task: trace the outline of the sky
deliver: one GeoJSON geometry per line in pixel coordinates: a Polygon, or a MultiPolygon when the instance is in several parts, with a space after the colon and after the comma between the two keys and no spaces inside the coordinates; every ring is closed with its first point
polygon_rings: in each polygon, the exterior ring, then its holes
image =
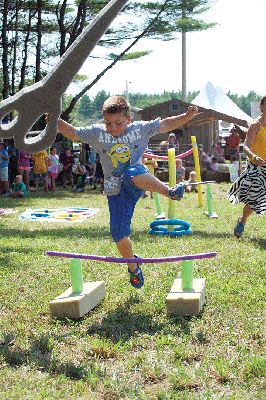
{"type": "MultiPolygon", "coordinates": [[[[200,91],[210,80],[215,87],[220,87],[225,93],[229,92],[240,95],[246,95],[252,90],[261,95],[265,94],[266,78],[264,74],[266,58],[264,49],[265,39],[265,28],[266,0],[215,0],[209,11],[199,16],[206,22],[216,22],[217,26],[201,32],[187,33],[187,91],[200,91]]],[[[101,78],[99,82],[86,94],[93,98],[97,92],[104,90],[111,95],[118,94],[125,94],[127,87],[129,93],[161,93],[165,91],[178,91],[182,89],[181,46],[181,34],[177,33],[174,41],[166,42],[144,39],[132,48],[131,51],[152,50],[152,53],[138,60],[119,62],[101,78]]],[[[88,58],[79,72],[88,75],[90,82],[110,61],[88,58]]],[[[91,55],[97,56],[113,52],[109,48],[106,52],[102,49],[96,47],[91,55]]],[[[72,84],[67,92],[75,93],[79,88],[72,84]]],[[[117,48],[113,50],[117,54],[117,48]]]]}

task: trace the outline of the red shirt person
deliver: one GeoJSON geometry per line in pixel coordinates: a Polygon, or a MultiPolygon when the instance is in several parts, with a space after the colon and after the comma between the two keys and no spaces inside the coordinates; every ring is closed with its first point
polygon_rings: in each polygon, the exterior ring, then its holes
{"type": "Polygon", "coordinates": [[[227,137],[226,141],[226,145],[229,151],[230,159],[231,162],[234,157],[237,157],[237,161],[239,158],[239,151],[240,141],[240,137],[237,131],[235,126],[232,126],[230,129],[230,133],[231,133],[229,137],[227,137]]]}

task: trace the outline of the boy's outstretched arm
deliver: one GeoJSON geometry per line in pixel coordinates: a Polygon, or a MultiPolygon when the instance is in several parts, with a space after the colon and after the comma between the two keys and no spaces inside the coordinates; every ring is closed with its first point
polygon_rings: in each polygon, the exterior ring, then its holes
{"type": "Polygon", "coordinates": [[[174,130],[185,124],[195,117],[198,113],[198,108],[195,106],[190,106],[186,112],[186,113],[175,116],[168,117],[166,118],[161,120],[160,125],[159,132],[162,133],[166,133],[172,130],[174,130]]]}
{"type": "Polygon", "coordinates": [[[73,141],[80,141],[80,138],[76,135],[76,131],[74,126],[59,118],[58,123],[58,131],[64,136],[73,141]]]}
{"type": "MultiPolygon", "coordinates": [[[[80,141],[79,137],[76,135],[76,131],[74,126],[59,118],[58,120],[58,124],[57,129],[62,135],[73,141],[80,141]]],[[[48,123],[49,119],[49,114],[45,114],[45,122],[48,123]]]]}

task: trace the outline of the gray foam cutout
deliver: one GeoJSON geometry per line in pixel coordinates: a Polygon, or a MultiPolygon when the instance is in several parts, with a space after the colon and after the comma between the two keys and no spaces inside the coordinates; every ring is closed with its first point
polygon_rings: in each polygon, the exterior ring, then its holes
{"type": "Polygon", "coordinates": [[[13,111],[17,111],[17,117],[8,124],[1,124],[0,129],[0,137],[3,139],[14,138],[14,144],[16,148],[32,153],[48,148],[53,144],[57,133],[57,125],[61,110],[62,96],[73,79],[80,69],[86,59],[114,19],[125,5],[128,0],[111,0],[101,11],[92,22],[73,43],[46,77],[42,80],[30,86],[24,88],[13,96],[12,96],[0,102],[0,121],[9,113],[13,111]],[[49,121],[46,127],[43,131],[29,131],[34,124],[44,113],[49,113],[49,121]],[[29,133],[37,133],[38,135],[31,138],[26,138],[29,133]]]}

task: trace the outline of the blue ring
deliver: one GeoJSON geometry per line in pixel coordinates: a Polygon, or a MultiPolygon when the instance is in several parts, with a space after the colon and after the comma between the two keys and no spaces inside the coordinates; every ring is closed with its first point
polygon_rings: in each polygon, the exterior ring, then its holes
{"type": "Polygon", "coordinates": [[[182,220],[176,219],[160,219],[162,220],[157,220],[153,221],[150,225],[150,229],[151,228],[149,233],[153,235],[160,235],[177,236],[181,236],[185,234],[189,234],[193,232],[192,231],[188,222],[182,220]],[[176,227],[172,230],[174,231],[168,231],[167,225],[168,226],[170,225],[176,225],[176,227]]]}

